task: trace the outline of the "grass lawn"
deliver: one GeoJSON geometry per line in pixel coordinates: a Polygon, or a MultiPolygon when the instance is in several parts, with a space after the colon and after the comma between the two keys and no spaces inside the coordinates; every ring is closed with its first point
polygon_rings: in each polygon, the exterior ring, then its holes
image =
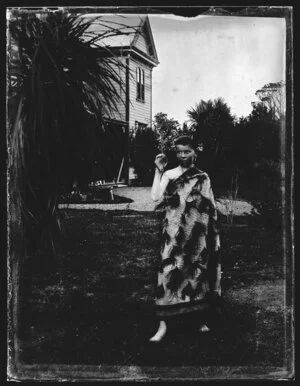
{"type": "Polygon", "coordinates": [[[181,366],[185,365],[208,366],[283,366],[284,354],[284,318],[283,257],[281,237],[279,231],[272,231],[259,224],[245,221],[230,226],[224,223],[222,232],[223,262],[223,274],[222,281],[223,301],[222,314],[209,333],[202,334],[197,331],[198,321],[187,317],[172,324],[164,341],[159,344],[148,344],[148,339],[154,332],[156,327],[154,315],[153,300],[159,256],[160,213],[141,213],[129,211],[64,210],[65,236],[58,270],[51,269],[45,262],[42,250],[39,257],[40,262],[30,274],[33,284],[29,299],[22,304],[25,311],[23,317],[30,326],[30,335],[21,343],[21,359],[26,363],[97,364],[159,366],[181,366]]]}

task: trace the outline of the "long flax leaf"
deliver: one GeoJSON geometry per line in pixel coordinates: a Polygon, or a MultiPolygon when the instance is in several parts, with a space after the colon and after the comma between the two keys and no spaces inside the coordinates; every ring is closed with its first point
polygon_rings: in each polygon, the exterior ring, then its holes
{"type": "Polygon", "coordinates": [[[126,66],[115,58],[111,50],[100,42],[105,38],[128,33],[128,26],[111,26],[110,30],[87,39],[88,29],[93,21],[82,22],[77,16],[70,16],[63,12],[44,15],[40,18],[15,14],[18,20],[11,23],[10,34],[17,49],[12,58],[10,68],[12,90],[10,103],[19,105],[19,114],[13,114],[14,107],[10,108],[13,134],[13,156],[19,159],[16,164],[18,184],[22,197],[23,214],[28,235],[34,235],[28,231],[34,227],[43,227],[53,248],[53,231],[57,214],[58,200],[62,191],[68,191],[75,180],[87,181],[89,166],[93,161],[95,147],[95,133],[101,130],[103,113],[109,115],[111,111],[117,108],[117,103],[120,99],[120,89],[125,91],[124,83],[120,78],[117,68],[125,71],[126,66]],[[23,92],[24,98],[20,99],[23,92]]]}

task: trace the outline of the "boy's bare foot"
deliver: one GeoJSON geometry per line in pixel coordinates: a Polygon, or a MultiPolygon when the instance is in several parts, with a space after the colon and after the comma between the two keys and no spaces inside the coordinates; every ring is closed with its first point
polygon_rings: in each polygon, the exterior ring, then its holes
{"type": "Polygon", "coordinates": [[[199,329],[200,332],[209,332],[210,331],[209,327],[205,324],[203,324],[199,329]]]}
{"type": "Polygon", "coordinates": [[[160,342],[162,340],[166,333],[167,329],[166,323],[164,321],[160,321],[159,327],[158,330],[154,336],[149,339],[150,342],[160,342]]]}

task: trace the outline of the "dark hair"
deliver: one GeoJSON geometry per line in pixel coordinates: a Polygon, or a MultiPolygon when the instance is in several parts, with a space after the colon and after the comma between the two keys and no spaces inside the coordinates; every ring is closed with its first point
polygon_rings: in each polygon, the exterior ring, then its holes
{"type": "Polygon", "coordinates": [[[192,138],[188,136],[184,135],[185,136],[181,136],[175,139],[174,142],[175,146],[180,145],[186,146],[190,146],[191,148],[195,150],[196,147],[194,142],[192,138]]]}

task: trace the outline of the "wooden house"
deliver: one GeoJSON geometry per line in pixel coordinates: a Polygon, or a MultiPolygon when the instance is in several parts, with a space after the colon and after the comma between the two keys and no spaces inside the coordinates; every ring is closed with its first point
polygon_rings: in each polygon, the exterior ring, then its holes
{"type": "Polygon", "coordinates": [[[152,118],[152,71],[159,63],[149,20],[148,16],[144,15],[131,14],[121,15],[103,15],[90,14],[83,17],[92,17],[99,16],[99,22],[95,21],[89,31],[94,34],[103,33],[104,25],[117,28],[122,26],[122,34],[111,37],[106,37],[101,40],[101,44],[107,45],[114,54],[116,54],[125,66],[117,69],[123,81],[124,88],[120,88],[121,101],[119,101],[116,109],[105,118],[107,129],[106,131],[111,138],[108,142],[106,148],[108,165],[110,163],[110,170],[106,179],[113,180],[118,180],[124,183],[129,183],[129,172],[130,168],[129,151],[129,133],[133,133],[139,128],[151,126],[152,118]]]}

